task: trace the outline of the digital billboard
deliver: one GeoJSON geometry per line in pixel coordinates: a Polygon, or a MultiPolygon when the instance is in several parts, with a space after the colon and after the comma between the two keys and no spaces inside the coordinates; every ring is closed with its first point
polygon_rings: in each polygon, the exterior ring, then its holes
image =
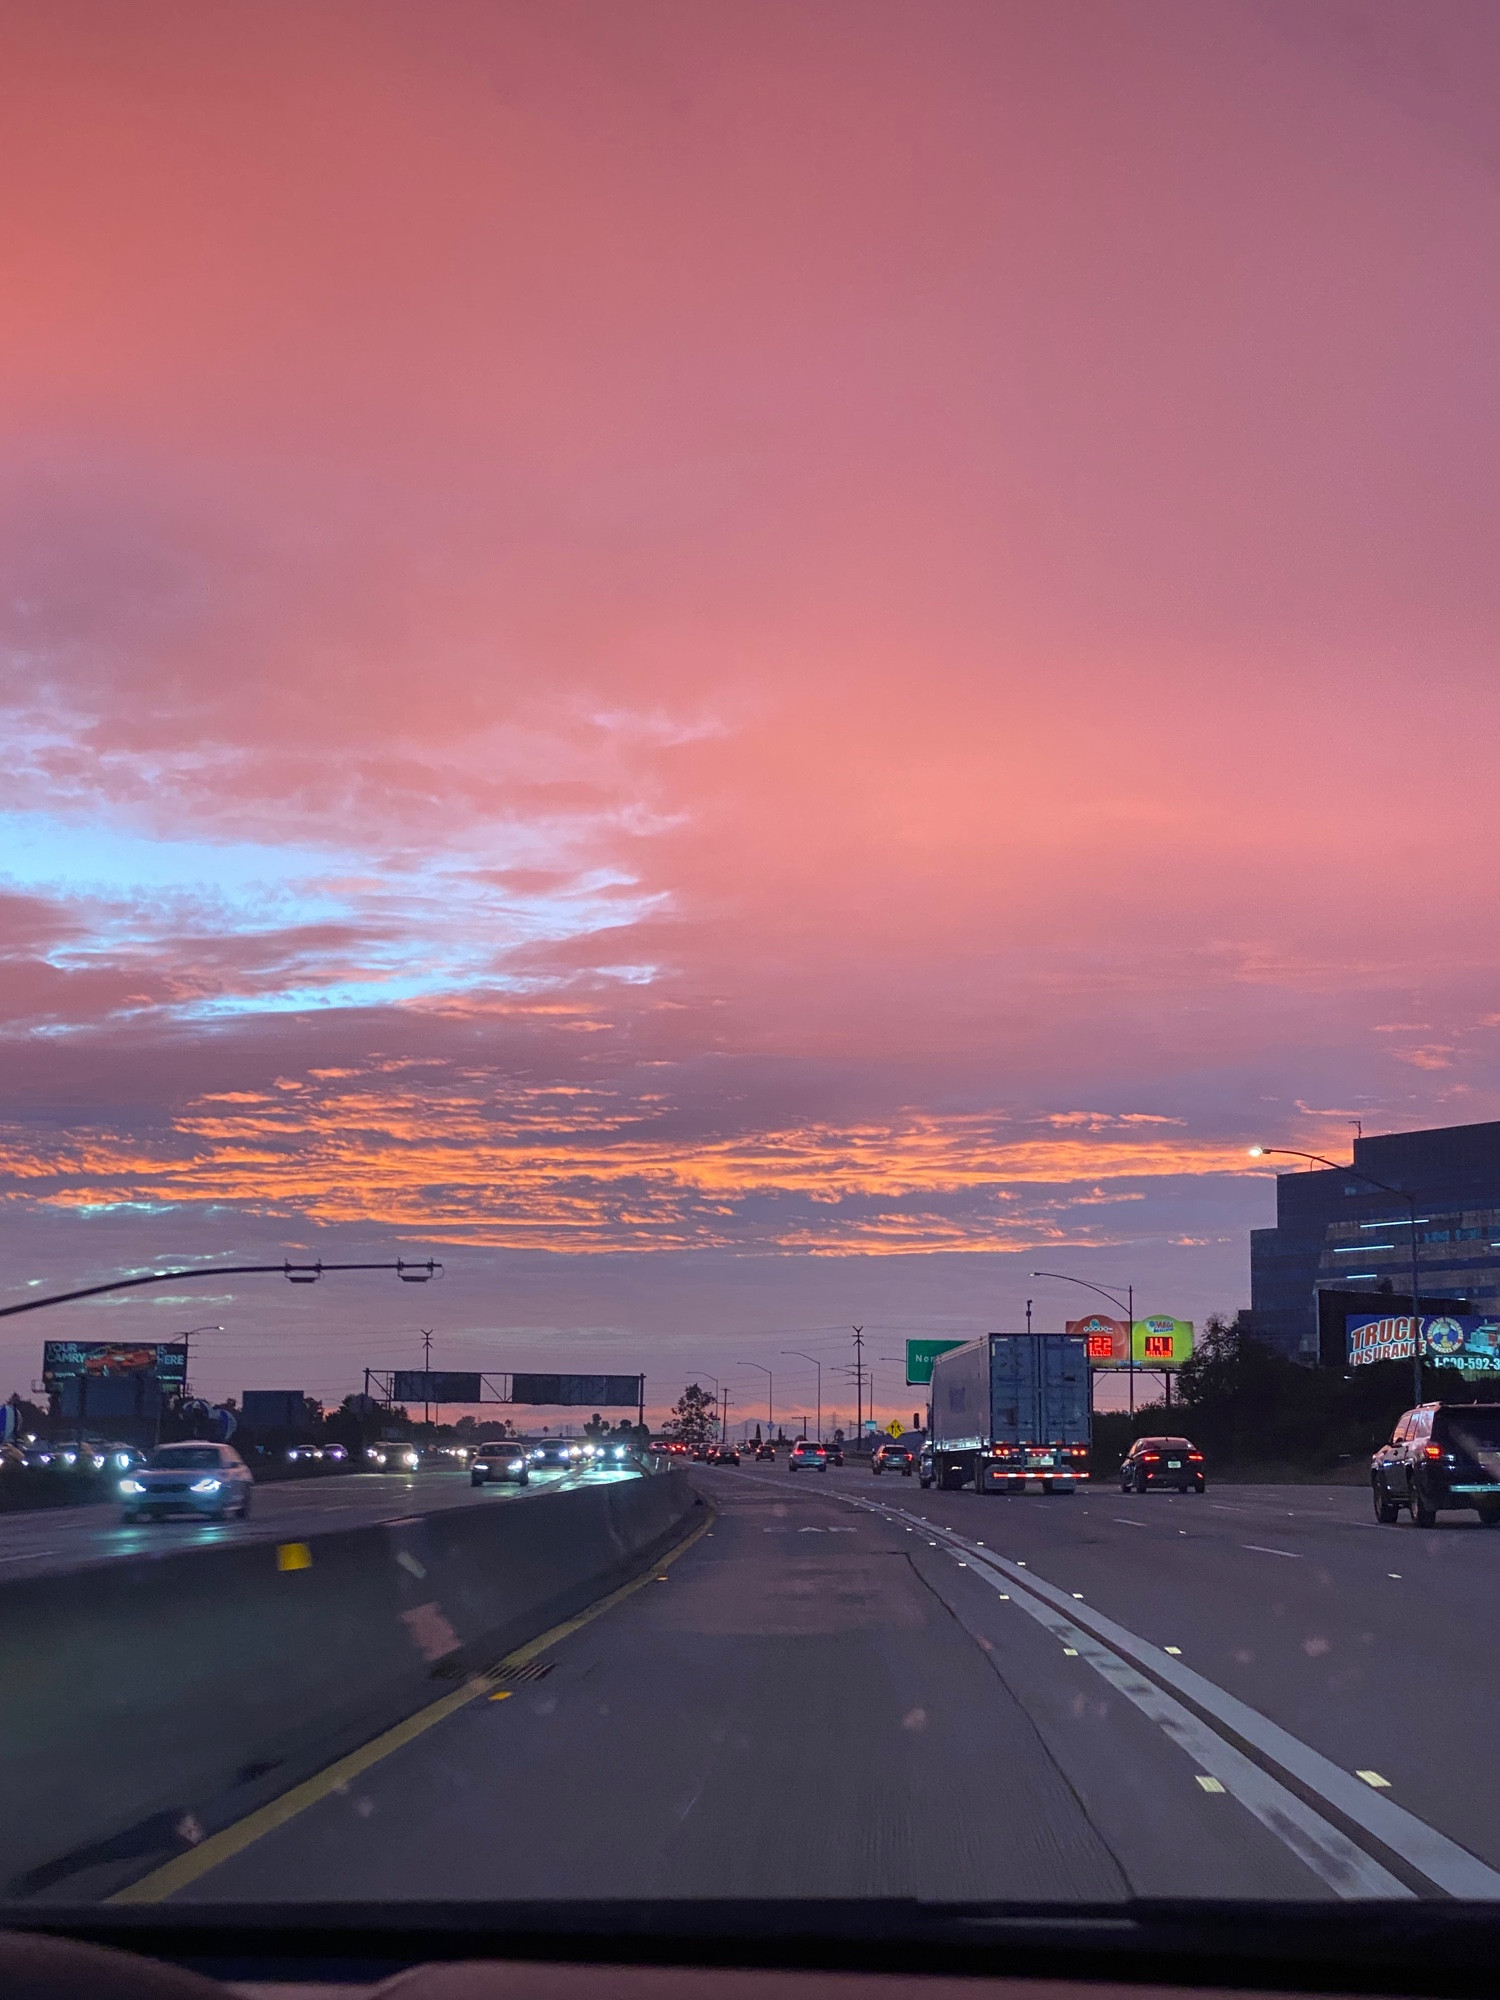
{"type": "Polygon", "coordinates": [[[131,1376],[154,1376],[164,1394],[182,1393],[186,1375],[187,1349],[186,1343],[154,1344],[55,1340],[43,1342],[43,1382],[49,1393],[59,1393],[62,1382],[83,1378],[90,1380],[131,1376]]]}
{"type": "Polygon", "coordinates": [[[1123,1370],[1134,1366],[1137,1370],[1155,1371],[1180,1369],[1193,1354],[1193,1323],[1167,1315],[1149,1315],[1128,1326],[1125,1320],[1094,1313],[1081,1319],[1065,1323],[1066,1333],[1084,1338],[1090,1367],[1101,1370],[1123,1370]]]}
{"type": "Polygon", "coordinates": [[[1422,1359],[1433,1365],[1453,1367],[1467,1373],[1500,1373],[1500,1321],[1492,1317],[1444,1314],[1424,1315],[1417,1322],[1411,1314],[1351,1314],[1346,1317],[1347,1359],[1352,1367],[1390,1360],[1411,1360],[1414,1349],[1413,1329],[1418,1327],[1422,1359]]]}

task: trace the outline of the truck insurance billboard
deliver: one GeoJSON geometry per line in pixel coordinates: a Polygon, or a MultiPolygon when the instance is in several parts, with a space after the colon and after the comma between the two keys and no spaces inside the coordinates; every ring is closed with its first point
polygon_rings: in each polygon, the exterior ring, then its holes
{"type": "MultiPolygon", "coordinates": [[[[1418,1323],[1421,1357],[1430,1364],[1452,1367],[1471,1374],[1500,1373],[1500,1322],[1492,1317],[1441,1314],[1423,1315],[1418,1323]]],[[[1413,1353],[1413,1316],[1409,1314],[1358,1314],[1346,1316],[1347,1356],[1352,1367],[1390,1360],[1409,1360],[1413,1353]]]]}

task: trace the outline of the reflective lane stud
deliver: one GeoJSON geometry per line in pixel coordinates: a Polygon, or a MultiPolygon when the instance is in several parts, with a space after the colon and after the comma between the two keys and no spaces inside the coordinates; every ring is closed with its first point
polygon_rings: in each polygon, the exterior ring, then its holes
{"type": "Polygon", "coordinates": [[[1224,1786],[1217,1778],[1199,1773],[1196,1778],[1196,1782],[1204,1792],[1212,1794],[1222,1794],[1226,1791],[1224,1786]]]}
{"type": "Polygon", "coordinates": [[[1355,1775],[1373,1788],[1378,1789],[1390,1789],[1390,1781],[1375,1770],[1358,1770],[1355,1775]]]}
{"type": "Polygon", "coordinates": [[[497,1702],[512,1698],[510,1689],[490,1694],[487,1699],[492,1702],[497,1702]]]}
{"type": "Polygon", "coordinates": [[[293,1542],[277,1546],[276,1555],[278,1571],[286,1572],[306,1569],[312,1567],[312,1556],[310,1548],[306,1543],[293,1542]]]}
{"type": "Polygon", "coordinates": [[[1065,1657],[1079,1657],[1078,1649],[1066,1647],[1063,1649],[1065,1657]]]}
{"type": "Polygon", "coordinates": [[[1174,1657],[1181,1657],[1182,1649],[1174,1646],[1167,1646],[1162,1649],[1167,1654],[1174,1657]]]}

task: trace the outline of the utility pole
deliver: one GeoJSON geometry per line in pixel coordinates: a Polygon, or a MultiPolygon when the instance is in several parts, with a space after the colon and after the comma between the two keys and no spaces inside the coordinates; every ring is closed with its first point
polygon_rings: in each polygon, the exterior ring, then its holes
{"type": "Polygon", "coordinates": [[[1026,1317],[1026,1330],[1029,1337],[1032,1331],[1032,1315],[1033,1303],[1032,1299],[1028,1298],[1025,1305],[1026,1317]]]}
{"type": "Polygon", "coordinates": [[[863,1438],[863,1392],[864,1374],[862,1354],[862,1326],[854,1325],[852,1330],[856,1356],[855,1368],[856,1386],[856,1444],[863,1438]]]}
{"type": "Polygon", "coordinates": [[[424,1428],[430,1424],[430,1405],[428,1392],[430,1391],[430,1353],[432,1337],[432,1329],[421,1329],[424,1353],[424,1428]]]}

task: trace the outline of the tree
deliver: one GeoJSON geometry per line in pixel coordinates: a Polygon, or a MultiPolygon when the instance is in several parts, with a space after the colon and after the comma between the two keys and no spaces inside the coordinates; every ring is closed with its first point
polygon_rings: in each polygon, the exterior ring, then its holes
{"type": "Polygon", "coordinates": [[[670,1434],[691,1446],[709,1442],[717,1428],[717,1399],[695,1382],[687,1386],[678,1402],[673,1407],[667,1429],[670,1434]]]}

